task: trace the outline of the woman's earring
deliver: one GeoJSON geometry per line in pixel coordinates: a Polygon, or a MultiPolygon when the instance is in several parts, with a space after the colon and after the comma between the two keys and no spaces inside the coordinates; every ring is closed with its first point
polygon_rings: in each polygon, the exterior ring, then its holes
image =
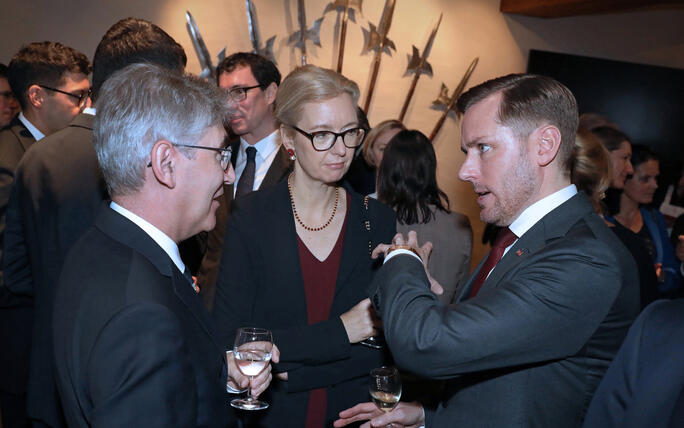
{"type": "Polygon", "coordinates": [[[290,148],[291,149],[286,149],[286,151],[288,155],[290,160],[292,161],[296,160],[296,156],[294,150],[290,148]]]}

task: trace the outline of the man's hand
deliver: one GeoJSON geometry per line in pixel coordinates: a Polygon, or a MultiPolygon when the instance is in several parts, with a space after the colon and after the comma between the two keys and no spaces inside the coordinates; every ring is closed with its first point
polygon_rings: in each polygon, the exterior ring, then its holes
{"type": "Polygon", "coordinates": [[[334,427],[339,428],[357,421],[368,421],[359,428],[381,427],[385,427],[390,425],[394,428],[400,427],[413,428],[417,428],[424,425],[425,421],[424,412],[422,406],[417,402],[400,402],[390,413],[385,413],[378,409],[376,405],[371,402],[357,404],[357,405],[351,408],[341,411],[339,415],[340,418],[334,422],[334,427]]]}
{"type": "Polygon", "coordinates": [[[408,247],[418,255],[423,263],[425,271],[430,283],[432,292],[437,295],[441,295],[444,291],[443,288],[430,274],[427,267],[428,261],[433,248],[431,241],[425,242],[422,247],[418,245],[417,233],[412,230],[407,234],[407,239],[400,233],[399,233],[393,237],[392,244],[380,244],[372,251],[372,258],[375,259],[381,255],[385,256],[394,250],[403,247],[408,247]]]}
{"type": "MultiPolygon", "coordinates": [[[[250,378],[241,373],[235,360],[233,352],[227,352],[226,357],[227,361],[228,375],[227,383],[230,388],[237,390],[242,390],[250,386],[252,396],[255,398],[265,391],[270,384],[272,377],[271,371],[272,367],[269,363],[258,375],[253,377],[250,384],[250,378]]],[[[278,363],[280,354],[276,345],[273,345],[271,357],[272,362],[278,363]]]]}

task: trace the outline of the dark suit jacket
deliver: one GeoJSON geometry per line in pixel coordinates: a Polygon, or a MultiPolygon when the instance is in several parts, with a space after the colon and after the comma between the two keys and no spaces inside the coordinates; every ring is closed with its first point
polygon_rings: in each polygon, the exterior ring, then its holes
{"type": "Polygon", "coordinates": [[[57,383],[69,427],[221,427],[229,425],[230,419],[227,402],[224,349],[215,339],[211,320],[198,295],[161,247],[134,223],[107,207],[103,208],[93,227],[74,245],[65,262],[55,296],[53,337],[57,383]]]}
{"type": "Polygon", "coordinates": [[[629,428],[674,428],[684,426],[684,320],[684,300],[655,302],[645,309],[631,328],[623,344],[602,380],[590,405],[584,425],[585,428],[610,428],[614,427],[629,428]]]}
{"type": "Polygon", "coordinates": [[[17,168],[13,193],[8,209],[8,224],[6,232],[4,265],[7,287],[14,293],[33,297],[33,331],[17,330],[16,334],[32,336],[32,346],[27,394],[28,415],[32,418],[41,420],[53,426],[60,426],[61,414],[53,380],[51,323],[54,291],[65,256],[73,244],[92,224],[103,200],[108,197],[99,169],[92,141],[92,130],[94,115],[80,114],[65,128],[45,138],[28,151],[17,168]]]}
{"type": "MultiPolygon", "coordinates": [[[[26,390],[26,383],[28,375],[28,361],[30,350],[30,335],[22,332],[30,331],[32,323],[32,299],[28,296],[15,295],[5,285],[3,269],[0,265],[0,349],[4,349],[0,354],[0,390],[17,394],[23,394],[26,390]]],[[[14,180],[15,169],[26,151],[36,140],[16,116],[7,126],[0,131],[0,264],[4,257],[2,248],[5,234],[7,208],[14,180]]]]}
{"type": "MultiPolygon", "coordinates": [[[[216,212],[216,224],[214,229],[208,233],[206,244],[206,251],[197,276],[203,298],[207,307],[211,311],[214,305],[216,277],[218,273],[227,221],[232,210],[233,200],[233,185],[224,185],[224,190],[219,207],[216,212]]],[[[261,189],[271,186],[279,182],[288,175],[292,168],[293,163],[289,159],[285,147],[281,145],[260,186],[261,189]]],[[[230,144],[234,153],[238,153],[240,138],[230,144]]],[[[230,161],[235,165],[238,156],[234,156],[230,161]]]]}
{"type": "Polygon", "coordinates": [[[445,306],[432,295],[421,263],[410,256],[400,255],[390,259],[378,274],[371,290],[372,299],[383,320],[386,338],[396,362],[402,367],[427,377],[449,380],[442,401],[435,412],[427,412],[427,427],[501,427],[505,426],[580,427],[592,394],[639,311],[639,291],[636,267],[629,253],[593,210],[586,196],[581,192],[542,218],[515,243],[491,273],[476,297],[466,300],[479,266],[451,306],[445,306]]]}
{"type": "Polygon", "coordinates": [[[227,224],[222,262],[217,284],[216,303],[213,315],[224,343],[232,343],[235,329],[242,326],[256,326],[271,329],[282,356],[276,371],[288,371],[288,382],[274,381],[264,396],[272,407],[260,413],[262,427],[303,428],[310,389],[327,387],[327,426],[331,426],[339,411],[368,399],[368,374],[370,369],[382,365],[385,360],[384,352],[356,344],[350,344],[340,316],[366,297],[365,290],[374,275],[376,263],[369,256],[369,239],[372,247],[381,242],[390,242],[395,230],[395,215],[391,209],[374,200],[369,203],[368,217],[371,224],[371,234],[364,227],[365,212],[361,196],[352,191],[337,282],[329,319],[312,325],[308,325],[306,301],[298,250],[296,229],[289,198],[286,180],[276,185],[247,195],[239,200],[227,224]]]}

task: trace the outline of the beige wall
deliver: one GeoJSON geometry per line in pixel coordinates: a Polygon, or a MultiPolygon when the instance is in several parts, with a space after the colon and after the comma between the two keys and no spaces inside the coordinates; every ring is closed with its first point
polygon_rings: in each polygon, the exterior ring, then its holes
{"type": "MultiPolygon", "coordinates": [[[[422,77],[406,118],[406,125],[429,134],[441,113],[429,108],[443,81],[452,91],[473,57],[480,56],[480,62],[468,86],[499,75],[524,71],[529,49],[538,49],[680,68],[684,68],[684,10],[677,9],[544,20],[536,18],[502,15],[498,10],[499,0],[397,0],[393,24],[389,34],[398,49],[391,57],[384,56],[369,116],[371,124],[397,116],[411,79],[403,76],[412,43],[421,49],[441,11],[444,16],[430,59],[435,75],[422,77]]],[[[185,47],[189,59],[188,71],[199,72],[199,66],[184,24],[184,11],[191,10],[213,56],[226,46],[228,53],[250,49],[243,0],[143,0],[94,1],[90,0],[39,0],[17,1],[3,0],[0,22],[0,62],[7,62],[23,42],[49,39],[61,42],[81,50],[90,57],[105,30],[118,19],[129,16],[147,19],[161,26],[185,47]]],[[[469,214],[478,243],[482,229],[471,187],[459,181],[456,174],[463,158],[459,147],[459,130],[456,118],[449,118],[435,142],[439,163],[439,182],[451,199],[453,209],[469,214]]],[[[275,52],[279,67],[285,73],[297,64],[298,53],[285,44],[285,38],[297,28],[296,0],[254,0],[258,11],[262,40],[276,34],[275,52]]],[[[384,4],[383,0],[364,0],[363,15],[348,27],[344,73],[359,83],[363,100],[368,85],[372,55],[360,55],[363,39],[360,28],[379,21],[384,4]]],[[[334,11],[325,15],[321,31],[321,49],[309,44],[309,62],[324,67],[335,67],[338,18],[334,11]]],[[[306,13],[309,24],[321,16],[328,0],[306,0],[306,13]]],[[[473,258],[478,261],[486,250],[477,244],[473,258]]]]}

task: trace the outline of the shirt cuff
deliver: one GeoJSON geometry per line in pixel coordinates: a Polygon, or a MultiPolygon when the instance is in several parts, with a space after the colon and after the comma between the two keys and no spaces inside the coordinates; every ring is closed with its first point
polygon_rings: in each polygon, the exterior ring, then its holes
{"type": "Polygon", "coordinates": [[[385,257],[383,261],[383,264],[390,260],[393,257],[397,255],[404,254],[410,255],[422,263],[422,260],[412,251],[404,249],[394,249],[389,252],[385,257]]]}

